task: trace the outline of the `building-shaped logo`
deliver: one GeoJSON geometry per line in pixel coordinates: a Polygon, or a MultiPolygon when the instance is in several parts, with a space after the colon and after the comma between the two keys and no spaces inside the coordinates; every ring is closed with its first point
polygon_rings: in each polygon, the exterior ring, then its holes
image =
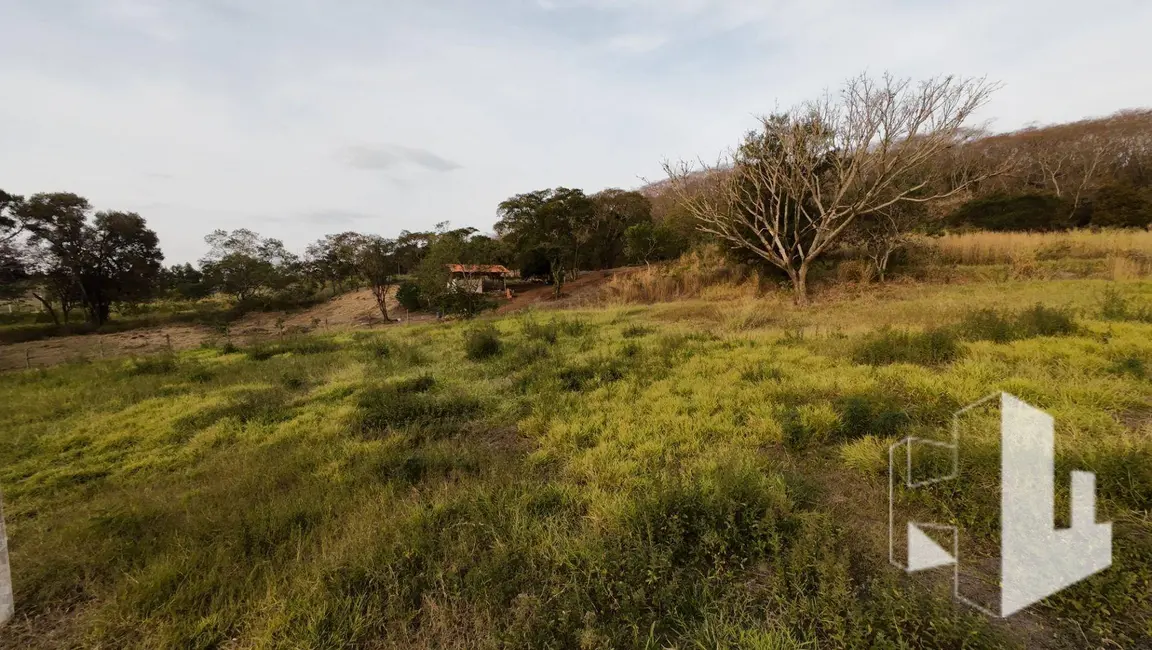
{"type": "Polygon", "coordinates": [[[952,439],[947,442],[909,436],[889,448],[889,561],[910,573],[945,566],[953,567],[953,597],[991,615],[1006,617],[1111,565],[1111,524],[1095,522],[1095,475],[1090,472],[1072,471],[1070,528],[1056,528],[1054,460],[1054,421],[1049,415],[1006,393],[992,395],[957,412],[953,418],[952,439]],[[997,399],[1000,413],[1000,554],[997,580],[986,580],[979,594],[967,591],[961,575],[960,531],[956,526],[908,520],[904,526],[898,525],[896,500],[901,493],[959,478],[961,421],[975,409],[995,407],[997,399]],[[930,466],[917,472],[917,464],[923,461],[930,466]],[[904,562],[899,559],[898,547],[904,551],[904,562]]]}

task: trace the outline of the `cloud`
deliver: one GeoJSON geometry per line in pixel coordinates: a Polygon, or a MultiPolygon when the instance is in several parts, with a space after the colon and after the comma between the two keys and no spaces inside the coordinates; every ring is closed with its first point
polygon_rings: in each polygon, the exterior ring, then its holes
{"type": "Polygon", "coordinates": [[[362,145],[346,147],[339,153],[339,157],[348,165],[354,168],[372,170],[386,170],[408,165],[414,165],[430,171],[447,172],[463,168],[460,164],[437,155],[427,150],[392,144],[370,146],[362,145]]]}
{"type": "Polygon", "coordinates": [[[662,35],[649,33],[628,33],[616,36],[608,40],[607,47],[612,50],[640,54],[656,51],[667,42],[668,38],[662,35]]]}
{"type": "Polygon", "coordinates": [[[989,76],[1006,84],[979,119],[997,116],[996,129],[1062,121],[1148,103],[1152,82],[1141,66],[1152,57],[1152,5],[1145,0],[1097,0],[1090,13],[1074,0],[972,0],[966,3],[912,3],[905,0],[549,0],[426,0],[422,2],[279,0],[110,0],[104,3],[68,0],[69,11],[52,10],[58,3],[1,2],[6,30],[0,45],[0,87],[21,89],[0,101],[0,152],[0,181],[9,192],[76,191],[101,209],[137,209],[159,235],[167,258],[179,262],[202,258],[205,234],[217,228],[264,227],[295,250],[334,230],[354,229],[386,235],[431,228],[439,220],[489,230],[499,202],[515,194],[560,185],[594,190],[637,186],[641,177],[659,180],[662,159],[712,160],[754,124],[754,116],[810,98],[863,70],[918,77],[948,73],[989,76]]]}
{"type": "Polygon", "coordinates": [[[300,220],[319,225],[330,226],[349,226],[359,222],[377,218],[377,215],[354,210],[326,209],[302,213],[294,217],[280,217],[273,220],[295,221],[300,220]]]}

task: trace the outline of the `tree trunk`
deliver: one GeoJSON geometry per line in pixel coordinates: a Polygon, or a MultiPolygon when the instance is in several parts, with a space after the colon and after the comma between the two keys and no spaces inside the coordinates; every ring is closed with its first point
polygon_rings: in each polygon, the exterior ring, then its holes
{"type": "Polygon", "coordinates": [[[388,285],[379,286],[375,284],[372,288],[373,295],[385,321],[390,321],[386,304],[388,285]]]}
{"type": "Polygon", "coordinates": [[[562,288],[564,280],[564,275],[565,271],[561,262],[558,261],[553,263],[552,267],[552,271],[554,287],[553,290],[555,298],[559,298],[562,288]]]}
{"type": "Polygon", "coordinates": [[[34,292],[30,294],[41,303],[44,308],[49,314],[53,321],[56,327],[60,327],[61,324],[59,318],[49,302],[45,298],[34,292]]]}
{"type": "Polygon", "coordinates": [[[794,291],[794,298],[797,305],[802,306],[806,306],[810,303],[807,291],[807,276],[809,268],[807,260],[801,264],[799,269],[792,278],[794,291]]]}

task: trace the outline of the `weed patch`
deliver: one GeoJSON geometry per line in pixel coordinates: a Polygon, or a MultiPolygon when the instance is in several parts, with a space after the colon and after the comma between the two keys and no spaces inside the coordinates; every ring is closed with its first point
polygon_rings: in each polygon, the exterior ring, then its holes
{"type": "Polygon", "coordinates": [[[328,353],[338,350],[339,346],[334,342],[329,340],[309,337],[303,337],[276,342],[260,343],[247,349],[246,353],[249,358],[255,361],[264,361],[280,355],[288,354],[297,355],[308,355],[328,353]]]}
{"type": "Polygon", "coordinates": [[[949,363],[961,357],[965,352],[955,333],[942,327],[919,332],[886,328],[868,336],[856,346],[852,356],[856,363],[879,366],[897,363],[906,363],[927,366],[937,366],[949,363]]]}
{"type": "Polygon", "coordinates": [[[487,324],[483,326],[475,327],[467,331],[464,336],[464,345],[466,357],[474,361],[479,361],[491,358],[499,354],[502,348],[502,344],[499,333],[493,325],[487,324]]]}
{"type": "Polygon", "coordinates": [[[363,437],[375,437],[383,433],[413,427],[444,433],[455,431],[459,426],[482,413],[482,404],[473,398],[464,395],[434,393],[412,389],[421,387],[424,382],[408,384],[402,382],[398,385],[371,387],[362,391],[358,399],[354,427],[363,437]]]}
{"type": "Polygon", "coordinates": [[[988,309],[977,310],[967,313],[958,325],[958,330],[962,337],[968,340],[984,340],[1001,343],[1043,336],[1056,336],[1076,333],[1076,326],[1073,316],[1068,310],[1047,307],[1038,304],[1028,309],[1017,312],[988,309]]]}

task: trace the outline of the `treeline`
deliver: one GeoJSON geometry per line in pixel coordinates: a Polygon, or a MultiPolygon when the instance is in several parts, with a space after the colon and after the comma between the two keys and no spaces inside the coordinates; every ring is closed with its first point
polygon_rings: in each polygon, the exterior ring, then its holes
{"type": "Polygon", "coordinates": [[[1122,111],[1108,117],[1044,127],[1033,127],[1009,133],[980,137],[965,146],[964,155],[989,168],[1008,163],[1009,170],[972,187],[972,198],[949,215],[947,222],[954,226],[968,226],[990,230],[1053,230],[1087,227],[1148,227],[1152,222],[1152,110],[1122,111]]]}
{"type": "Polygon", "coordinates": [[[215,231],[204,238],[209,252],[197,262],[165,267],[157,235],[138,213],[95,210],[85,198],[69,193],[43,193],[26,198],[0,191],[0,299],[29,298],[37,300],[56,325],[68,325],[79,308],[88,323],[98,327],[108,320],[113,309],[125,311],[154,298],[201,299],[216,294],[228,295],[241,310],[291,306],[306,302],[326,288],[334,292],[366,287],[373,290],[381,313],[387,320],[390,290],[400,284],[395,295],[406,308],[472,313],[485,306],[484,298],[454,288],[448,281],[450,264],[498,264],[519,270],[523,278],[545,278],[559,290],[565,280],[581,270],[659,261],[680,256],[688,242],[677,233],[653,221],[650,199],[639,193],[612,189],[589,196],[579,189],[557,188],[517,195],[501,203],[495,236],[483,235],[474,228],[450,228],[446,221],[426,232],[403,232],[394,238],[354,232],[327,235],[307,247],[302,256],[289,251],[280,240],[245,229],[215,231]]]}
{"type": "Polygon", "coordinates": [[[114,306],[130,306],[160,295],[192,299],[226,293],[239,305],[269,306],[301,303],[322,289],[372,288],[384,318],[391,289],[405,308],[472,313],[484,306],[482,297],[456,289],[449,280],[449,264],[498,264],[519,270],[523,278],[545,278],[559,295],[564,282],[580,271],[667,260],[703,243],[721,243],[732,257],[772,269],[790,283],[799,302],[807,300],[808,273],[835,257],[855,256],[868,260],[882,281],[890,264],[918,236],[952,230],[1051,230],[1090,227],[1148,227],[1152,222],[1152,110],[1122,112],[1109,117],[996,135],[974,131],[967,122],[997,88],[986,80],[943,76],[920,81],[859,75],[834,93],[764,118],[715,167],[665,163],[668,180],[634,191],[611,189],[589,195],[578,189],[559,187],[518,194],[500,203],[493,235],[442,223],[426,232],[402,232],[395,238],[352,232],[324,236],[297,256],[279,241],[245,229],[207,235],[208,254],[197,263],[164,267],[157,237],[138,213],[94,210],[85,198],[66,193],[38,194],[27,198],[0,192],[0,298],[28,296],[40,302],[56,323],[66,323],[77,307],[97,327],[105,322],[114,306]]]}

